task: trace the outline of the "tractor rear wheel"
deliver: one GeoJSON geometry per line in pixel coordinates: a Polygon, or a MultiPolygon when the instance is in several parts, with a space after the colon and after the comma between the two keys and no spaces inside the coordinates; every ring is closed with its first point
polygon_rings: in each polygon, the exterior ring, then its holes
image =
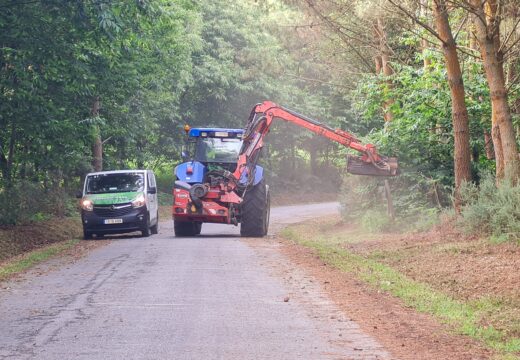
{"type": "Polygon", "coordinates": [[[175,221],[174,219],[174,231],[176,236],[194,236],[200,234],[201,230],[201,223],[199,222],[185,222],[175,221]]]}
{"type": "Polygon", "coordinates": [[[263,179],[256,185],[246,191],[241,207],[241,225],[240,232],[241,236],[254,237],[261,237],[267,235],[269,225],[270,207],[270,198],[269,187],[265,184],[265,180],[263,179]]]}

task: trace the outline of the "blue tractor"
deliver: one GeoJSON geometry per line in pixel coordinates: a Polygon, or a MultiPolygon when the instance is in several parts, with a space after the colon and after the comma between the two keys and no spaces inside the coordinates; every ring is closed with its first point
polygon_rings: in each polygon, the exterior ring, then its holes
{"type": "Polygon", "coordinates": [[[244,133],[244,129],[206,128],[187,128],[187,146],[183,154],[184,162],[178,165],[174,171],[176,179],[173,191],[174,200],[173,209],[174,231],[177,236],[192,236],[200,234],[202,223],[207,222],[212,223],[241,224],[241,236],[263,236],[267,234],[269,222],[269,189],[264,180],[264,171],[262,167],[255,164],[254,169],[241,172],[239,176],[233,176],[237,169],[237,164],[243,144],[242,137],[244,133]]]}
{"type": "Polygon", "coordinates": [[[240,225],[241,236],[261,237],[268,233],[270,206],[270,192],[264,178],[264,169],[256,164],[265,140],[274,119],[280,119],[295,124],[359,152],[361,156],[347,156],[347,171],[357,175],[380,176],[395,176],[399,174],[397,159],[380,155],[373,144],[362,144],[355,136],[341,129],[334,129],[315,120],[268,101],[253,106],[245,129],[205,128],[186,128],[188,143],[188,148],[183,154],[184,162],[175,168],[173,215],[175,234],[179,236],[192,236],[200,234],[202,223],[207,222],[240,225]]]}

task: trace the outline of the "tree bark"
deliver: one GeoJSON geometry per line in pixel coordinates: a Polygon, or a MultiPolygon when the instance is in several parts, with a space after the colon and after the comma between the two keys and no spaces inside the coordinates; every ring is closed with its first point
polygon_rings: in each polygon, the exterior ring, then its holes
{"type": "MultiPolygon", "coordinates": [[[[94,140],[92,148],[93,158],[92,164],[94,171],[103,171],[103,145],[101,137],[101,132],[98,124],[94,124],[94,140]]],[[[91,114],[93,118],[99,117],[100,104],[100,100],[99,96],[95,97],[92,105],[91,114]]]]}
{"type": "MultiPolygon", "coordinates": [[[[490,134],[485,127],[483,131],[484,139],[484,145],[486,157],[489,161],[495,159],[495,151],[493,147],[494,142],[490,134]]],[[[469,38],[469,45],[470,49],[475,50],[473,51],[479,52],[478,43],[476,38],[474,34],[475,32],[474,19],[472,19],[472,23],[470,27],[469,38]]],[[[501,155],[501,146],[498,150],[500,159],[504,159],[501,155]]],[[[481,97],[478,98],[479,102],[483,102],[485,100],[481,97]]],[[[497,166],[503,165],[503,160],[501,162],[497,162],[497,166]]],[[[487,123],[488,119],[487,118],[483,118],[482,121],[487,123]]],[[[492,114],[491,123],[494,124],[494,118],[492,114]]],[[[470,79],[473,80],[471,71],[470,73],[470,79]]],[[[501,143],[500,142],[499,136],[497,142],[497,143],[501,143]]]]}
{"type": "Polygon", "coordinates": [[[382,66],[382,60],[380,55],[376,55],[374,58],[376,74],[378,75],[381,74],[382,66]]]}
{"type": "Polygon", "coordinates": [[[492,111],[492,125],[491,134],[493,143],[495,158],[496,172],[496,176],[497,186],[500,182],[505,177],[504,156],[501,137],[500,133],[500,129],[496,120],[496,115],[494,111],[492,111]]]}
{"type": "MultiPolygon", "coordinates": [[[[503,67],[503,57],[499,50],[499,18],[496,13],[498,7],[495,0],[471,0],[476,14],[475,18],[475,26],[477,39],[479,43],[487,80],[490,92],[493,116],[495,123],[493,126],[495,133],[493,139],[500,138],[504,164],[504,169],[503,174],[499,173],[499,159],[497,155],[497,182],[500,183],[503,179],[507,179],[513,184],[517,184],[520,178],[520,160],[519,160],[514,128],[512,123],[511,110],[508,103],[508,95],[505,83],[505,79],[503,67]],[[488,4],[487,13],[483,7],[488,4]],[[499,135],[496,134],[496,127],[499,131],[499,135]]],[[[499,144],[495,144],[495,151],[499,144]]]]}
{"type": "Polygon", "coordinates": [[[12,123],[11,135],[10,138],[8,154],[7,161],[7,174],[6,172],[8,184],[12,182],[14,158],[17,135],[16,127],[14,123],[12,123]]]}
{"type": "Polygon", "coordinates": [[[485,128],[483,132],[484,134],[484,145],[486,157],[489,161],[495,159],[495,155],[493,147],[493,141],[490,133],[489,133],[485,128]]]}
{"type": "Polygon", "coordinates": [[[2,140],[0,137],[0,167],[2,175],[2,177],[5,182],[8,182],[7,176],[8,172],[7,163],[8,163],[7,158],[4,153],[4,145],[2,144],[2,140]]]}
{"type": "MultiPolygon", "coordinates": [[[[426,39],[422,39],[421,42],[421,49],[423,57],[423,65],[425,72],[428,71],[431,64],[431,59],[428,57],[427,52],[429,45],[428,46],[428,41],[426,39]]],[[[427,19],[428,17],[428,0],[420,0],[419,6],[420,6],[419,14],[422,19],[427,19]]]]}
{"type": "Polygon", "coordinates": [[[433,6],[436,26],[439,37],[442,41],[443,54],[445,59],[452,103],[452,117],[454,137],[454,164],[455,186],[455,199],[454,203],[456,212],[460,212],[461,201],[459,191],[461,184],[466,181],[471,181],[471,170],[470,165],[471,159],[471,155],[469,139],[469,123],[468,114],[465,102],[465,92],[460,64],[458,57],[455,40],[454,40],[449,22],[446,5],[444,0],[434,0],[433,6]]]}
{"type": "MultiPolygon", "coordinates": [[[[394,71],[390,63],[390,54],[391,52],[387,42],[387,38],[383,20],[382,18],[378,17],[374,25],[374,31],[379,49],[379,53],[376,57],[376,73],[380,74],[381,72],[386,77],[393,75],[394,71]],[[378,69],[379,64],[380,68],[378,69]]],[[[391,108],[394,102],[395,101],[387,96],[388,90],[392,88],[392,84],[390,80],[385,81],[387,88],[385,96],[386,99],[383,104],[384,120],[388,122],[392,121],[394,117],[391,108]]]]}

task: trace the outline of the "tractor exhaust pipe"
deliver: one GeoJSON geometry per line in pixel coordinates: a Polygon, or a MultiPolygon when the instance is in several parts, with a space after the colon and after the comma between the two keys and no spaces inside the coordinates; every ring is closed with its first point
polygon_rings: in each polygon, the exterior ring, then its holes
{"type": "Polygon", "coordinates": [[[351,174],[357,175],[376,176],[395,176],[399,175],[399,171],[397,158],[389,157],[381,157],[381,160],[376,163],[363,161],[361,157],[357,156],[349,155],[347,157],[347,172],[351,174]]]}

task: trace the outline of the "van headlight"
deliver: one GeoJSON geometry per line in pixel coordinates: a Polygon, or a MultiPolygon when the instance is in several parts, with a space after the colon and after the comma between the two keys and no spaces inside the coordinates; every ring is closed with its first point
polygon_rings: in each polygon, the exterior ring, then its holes
{"type": "Polygon", "coordinates": [[[81,208],[86,211],[92,211],[93,209],[93,201],[87,198],[85,198],[81,200],[81,208]]]}
{"type": "Polygon", "coordinates": [[[144,206],[146,203],[145,195],[141,194],[133,201],[132,200],[132,205],[134,208],[138,208],[144,206]]]}

